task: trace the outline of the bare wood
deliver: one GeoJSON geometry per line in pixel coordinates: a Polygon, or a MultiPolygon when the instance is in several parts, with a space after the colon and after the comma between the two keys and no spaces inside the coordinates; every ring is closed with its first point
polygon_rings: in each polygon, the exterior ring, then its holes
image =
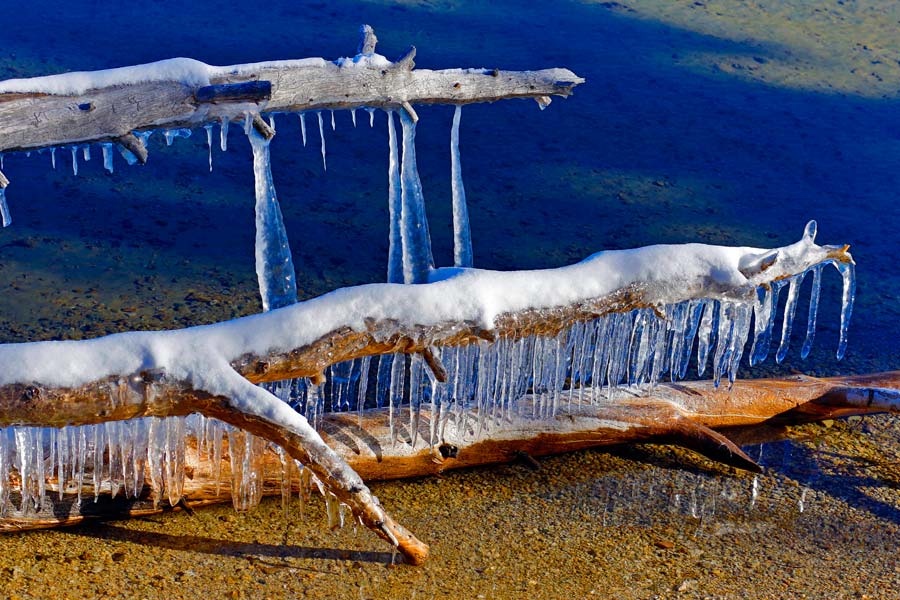
{"type": "Polygon", "coordinates": [[[258,113],[253,115],[252,120],[252,125],[255,130],[267,140],[271,140],[275,135],[275,131],[258,113]]]}
{"type": "MultiPolygon", "coordinates": [[[[736,447],[725,435],[709,428],[729,429],[776,422],[785,424],[860,414],[900,411],[900,371],[870,375],[821,379],[802,376],[736,382],[731,392],[717,390],[705,382],[660,385],[650,394],[636,394],[634,390],[622,389],[601,404],[590,404],[574,399],[573,407],[548,420],[513,419],[492,423],[483,437],[448,434],[430,444],[431,412],[423,406],[415,445],[406,423],[394,422],[400,436],[392,438],[385,409],[325,415],[322,430],[327,443],[367,482],[433,475],[454,469],[515,461],[522,455],[540,457],[594,447],[643,442],[676,444],[692,448],[717,461],[750,471],[759,469],[751,459],[725,453],[719,446],[736,447]]],[[[85,519],[139,516],[176,508],[154,497],[149,481],[138,499],[110,498],[108,491],[102,492],[99,502],[93,503],[93,489],[86,483],[81,507],[74,506],[74,494],[66,494],[61,502],[53,493],[42,508],[27,515],[14,511],[0,521],[0,531],[72,525],[85,519]]],[[[231,501],[231,488],[225,483],[231,479],[227,440],[217,480],[212,460],[198,451],[196,440],[188,440],[184,498],[192,508],[231,501]]],[[[277,455],[268,451],[263,460],[264,495],[280,495],[281,462],[277,455]]],[[[292,479],[292,492],[302,492],[298,478],[292,479]]],[[[525,413],[531,408],[527,397],[520,406],[525,413]]],[[[234,423],[254,429],[254,424],[234,423]]]]}
{"type": "Polygon", "coordinates": [[[9,181],[7,177],[0,170],[0,189],[6,188],[9,185],[9,181]]]}
{"type": "Polygon", "coordinates": [[[117,139],[116,142],[122,145],[127,150],[133,154],[141,164],[146,164],[148,157],[148,151],[143,141],[132,133],[129,133],[117,139]]]}
{"type": "Polygon", "coordinates": [[[476,69],[432,71],[413,68],[414,48],[390,68],[340,65],[326,61],[313,65],[261,65],[257,68],[232,69],[233,73],[216,78],[209,84],[216,86],[261,81],[271,82],[271,94],[268,100],[238,95],[231,102],[223,92],[216,102],[196,98],[200,89],[177,81],[130,84],[90,90],[78,96],[58,96],[45,93],[0,93],[0,152],[27,150],[53,146],[115,140],[135,131],[165,128],[190,128],[225,119],[239,120],[245,112],[283,112],[370,107],[396,109],[405,104],[463,104],[515,98],[536,98],[553,95],[568,96],[584,80],[566,69],[549,69],[537,71],[504,71],[476,69]]]}

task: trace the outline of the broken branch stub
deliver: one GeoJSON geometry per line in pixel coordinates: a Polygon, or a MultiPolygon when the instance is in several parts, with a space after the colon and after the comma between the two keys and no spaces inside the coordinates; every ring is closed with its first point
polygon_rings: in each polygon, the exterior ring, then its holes
{"type": "Polygon", "coordinates": [[[45,147],[117,140],[134,131],[198,127],[211,122],[241,119],[246,112],[292,112],[371,107],[390,109],[417,104],[465,104],[515,98],[539,98],[552,95],[567,96],[584,80],[565,68],[533,71],[505,71],[478,69],[414,70],[414,48],[394,63],[373,53],[376,39],[371,28],[364,32],[358,57],[331,62],[320,58],[219,67],[213,67],[186,58],[163,62],[173,70],[183,72],[182,79],[158,74],[155,64],[87,74],[87,79],[97,85],[79,86],[66,76],[0,81],[0,152],[31,150],[45,147]]]}

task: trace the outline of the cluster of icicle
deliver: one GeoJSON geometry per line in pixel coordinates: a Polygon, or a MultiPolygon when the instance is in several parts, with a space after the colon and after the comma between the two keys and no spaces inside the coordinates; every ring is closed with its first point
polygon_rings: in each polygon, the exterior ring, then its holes
{"type": "MultiPolygon", "coordinates": [[[[324,413],[386,407],[393,438],[399,442],[401,425],[407,423],[413,445],[420,434],[419,410],[426,405],[433,416],[426,428],[431,446],[443,439],[486,435],[498,421],[523,418],[549,419],[575,402],[603,404],[612,388],[623,385],[653,386],[667,375],[673,381],[685,377],[695,349],[698,375],[710,370],[717,386],[723,378],[733,383],[752,329],[751,366],[765,359],[770,352],[780,292],[788,289],[776,359],[780,363],[788,351],[801,283],[810,270],[813,278],[806,334],[801,353],[805,358],[813,344],[823,263],[805,272],[761,287],[753,300],[696,299],[660,307],[613,314],[577,324],[555,336],[500,337],[497,341],[435,349],[448,374],[448,381],[439,383],[420,355],[391,355],[367,357],[330,366],[323,385],[300,379],[270,384],[270,390],[304,414],[316,426],[324,413]]],[[[269,444],[214,420],[192,417],[149,418],[59,429],[12,427],[0,431],[0,517],[16,511],[26,514],[43,506],[51,490],[62,496],[73,493],[78,503],[85,490],[141,498],[145,481],[151,484],[155,501],[166,499],[172,506],[180,501],[184,487],[187,437],[197,440],[199,456],[211,463],[213,480],[220,481],[222,460],[230,461],[233,506],[245,510],[258,503],[263,491],[262,456],[269,444]],[[223,457],[223,440],[228,440],[227,457],[223,457]]],[[[388,278],[390,282],[421,283],[434,266],[421,187],[415,161],[415,124],[405,112],[400,112],[403,145],[400,153],[392,112],[388,112],[390,240],[388,278]]],[[[271,173],[268,140],[255,132],[248,114],[243,121],[253,150],[256,179],[256,266],[265,311],[296,302],[295,272],[271,173]]],[[[459,161],[457,107],[451,134],[451,156],[455,265],[472,266],[472,249],[459,161]]],[[[838,359],[844,355],[855,287],[853,265],[834,261],[844,280],[838,359]]],[[[283,455],[282,497],[290,494],[294,461],[283,455]]],[[[331,525],[342,522],[342,509],[334,497],[325,493],[331,525]]],[[[189,129],[165,132],[166,142],[190,135],[189,129]]],[[[323,117],[317,113],[324,167],[325,154],[323,117]]],[[[227,149],[228,121],[221,125],[220,148],[227,149]]],[[[111,145],[103,145],[104,163],[112,170],[111,145]]],[[[299,469],[306,488],[314,477],[299,469]]],[[[213,134],[211,125],[205,129],[211,152],[213,134]]],[[[301,133],[306,143],[306,124],[301,113],[301,133]]],[[[77,151],[72,148],[73,167],[77,172],[77,151]]],[[[122,148],[130,164],[135,157],[122,148]]],[[[806,236],[816,235],[812,223],[806,236]]]]}
{"type": "MultiPolygon", "coordinates": [[[[230,491],[234,507],[239,510],[247,510],[257,505],[262,497],[266,475],[262,458],[268,446],[264,440],[212,419],[193,414],[188,417],[151,417],[91,425],[58,428],[12,427],[0,431],[0,517],[17,516],[23,518],[49,507],[55,494],[60,502],[68,497],[80,506],[84,494],[95,501],[104,493],[113,498],[146,498],[145,484],[151,485],[154,506],[166,499],[171,507],[179,504],[183,494],[186,474],[191,468],[189,457],[209,465],[217,496],[223,478],[221,467],[227,460],[231,471],[230,491]],[[196,441],[196,448],[188,448],[186,442],[189,438],[196,441]]],[[[282,499],[286,506],[293,487],[307,490],[315,484],[326,498],[330,525],[342,525],[343,514],[336,498],[325,491],[314,475],[278,449],[281,465],[280,479],[282,499]]]]}

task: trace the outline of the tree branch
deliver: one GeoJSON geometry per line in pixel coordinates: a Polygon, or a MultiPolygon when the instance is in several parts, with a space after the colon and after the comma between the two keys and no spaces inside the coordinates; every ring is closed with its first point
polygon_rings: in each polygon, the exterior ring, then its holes
{"type": "Polygon", "coordinates": [[[208,68],[209,81],[203,85],[176,80],[135,82],[88,89],[73,95],[55,95],[46,91],[47,79],[0,81],[0,90],[25,90],[0,93],[0,152],[31,150],[45,147],[116,140],[134,131],[196,127],[223,119],[238,120],[247,112],[291,112],[370,107],[396,109],[407,104],[463,104],[515,98],[539,98],[552,95],[567,96],[584,80],[565,68],[534,71],[506,71],[475,69],[426,70],[413,68],[414,48],[389,67],[386,60],[371,54],[376,40],[371,28],[363,33],[362,52],[355,58],[333,62],[317,59],[208,68]]]}

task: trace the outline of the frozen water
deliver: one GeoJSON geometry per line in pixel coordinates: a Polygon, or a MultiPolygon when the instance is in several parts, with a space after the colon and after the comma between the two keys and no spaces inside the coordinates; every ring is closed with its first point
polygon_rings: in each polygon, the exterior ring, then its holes
{"type": "Polygon", "coordinates": [[[326,146],[325,141],[323,120],[322,116],[321,111],[316,111],[317,118],[321,144],[321,151],[323,166],[323,170],[327,171],[326,154],[326,146]]]}
{"type": "Polygon", "coordinates": [[[206,124],[204,127],[206,134],[208,150],[208,155],[209,171],[212,172],[213,170],[213,155],[212,151],[213,147],[213,124],[206,124]]]}
{"type": "Polygon", "coordinates": [[[223,152],[227,151],[228,132],[229,132],[230,121],[228,117],[223,117],[221,121],[220,128],[220,148],[223,152]]]}
{"type": "Polygon", "coordinates": [[[302,141],[304,148],[307,144],[307,131],[306,127],[305,114],[301,112],[299,114],[301,129],[302,141]]]}
{"type": "Polygon", "coordinates": [[[416,124],[404,110],[399,112],[403,135],[402,157],[400,171],[401,195],[400,231],[403,250],[403,283],[424,283],[428,281],[429,272],[434,269],[434,263],[421,183],[416,165],[415,142],[416,124]]]}
{"type": "Polygon", "coordinates": [[[404,283],[403,264],[403,248],[401,226],[402,203],[399,153],[394,122],[393,111],[386,111],[389,146],[388,177],[389,186],[388,190],[389,226],[389,246],[387,282],[392,283],[404,283]]]}
{"type": "Polygon", "coordinates": [[[5,188],[0,187],[0,224],[2,224],[2,227],[8,227],[12,222],[12,218],[8,206],[5,193],[5,188]]]}
{"type": "Polygon", "coordinates": [[[164,131],[164,136],[167,146],[171,146],[175,139],[179,137],[188,138],[190,137],[192,133],[190,129],[184,128],[179,128],[177,129],[172,129],[164,131]]]}
{"type": "Polygon", "coordinates": [[[103,143],[101,145],[104,167],[109,173],[113,173],[114,171],[112,149],[112,143],[103,143]]]}
{"type": "Polygon", "coordinates": [[[454,113],[451,132],[450,152],[451,156],[451,183],[454,241],[454,265],[458,267],[473,267],[473,252],[466,198],[461,169],[459,146],[459,129],[461,114],[461,106],[457,105],[454,113]]]}
{"type": "Polygon", "coordinates": [[[256,202],[256,271],[264,311],[295,303],[297,299],[296,278],[291,253],[280,207],[277,198],[271,171],[269,141],[251,127],[248,134],[252,148],[255,180],[256,202]]]}

